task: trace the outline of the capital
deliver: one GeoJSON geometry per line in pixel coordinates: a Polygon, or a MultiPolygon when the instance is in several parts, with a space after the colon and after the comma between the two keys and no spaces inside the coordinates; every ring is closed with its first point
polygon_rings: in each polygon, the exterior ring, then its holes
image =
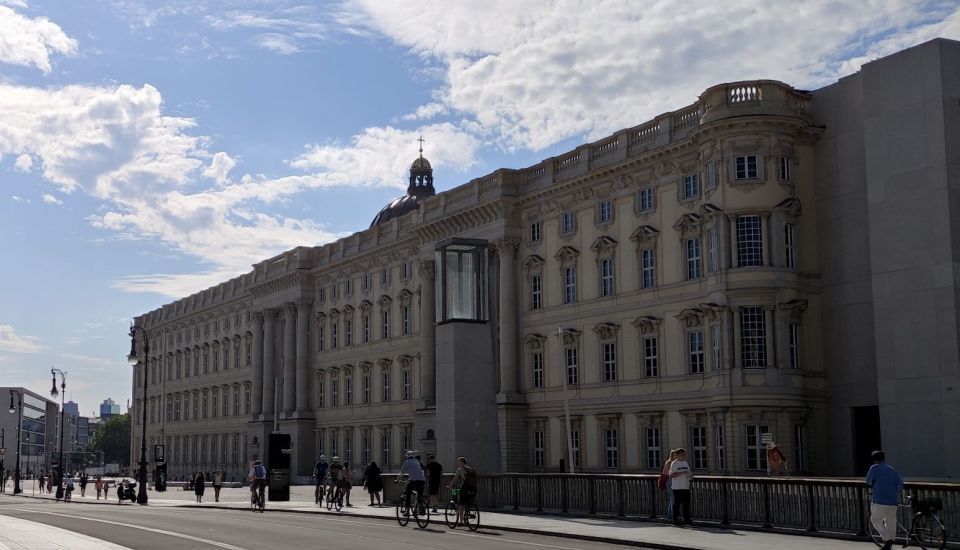
{"type": "Polygon", "coordinates": [[[493,240],[491,244],[499,256],[513,258],[518,250],[520,242],[519,239],[508,237],[493,240]]]}
{"type": "Polygon", "coordinates": [[[422,260],[419,262],[419,266],[422,276],[426,278],[433,279],[435,276],[435,260],[422,260]]]}

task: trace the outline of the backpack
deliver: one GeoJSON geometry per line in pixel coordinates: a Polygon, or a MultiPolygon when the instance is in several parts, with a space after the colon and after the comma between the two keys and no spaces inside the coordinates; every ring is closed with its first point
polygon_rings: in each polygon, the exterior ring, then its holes
{"type": "Polygon", "coordinates": [[[469,490],[473,490],[475,491],[478,485],[478,479],[477,474],[475,469],[469,466],[464,465],[464,477],[463,488],[469,490]]]}
{"type": "Polygon", "coordinates": [[[255,465],[254,469],[255,475],[258,478],[265,478],[266,476],[266,471],[265,467],[261,464],[259,465],[255,465]]]}

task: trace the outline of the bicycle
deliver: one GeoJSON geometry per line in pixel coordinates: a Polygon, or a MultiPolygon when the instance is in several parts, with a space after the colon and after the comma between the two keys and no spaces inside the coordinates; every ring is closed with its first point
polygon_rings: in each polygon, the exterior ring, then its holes
{"type": "MultiPolygon", "coordinates": [[[[926,550],[941,550],[945,547],[947,536],[945,527],[938,514],[942,509],[941,499],[920,500],[907,495],[906,502],[898,505],[897,514],[897,533],[894,539],[895,543],[907,548],[911,541],[926,550]]],[[[884,542],[870,521],[870,537],[878,547],[882,547],[884,542]]]]}
{"type": "Polygon", "coordinates": [[[335,508],[337,512],[341,512],[343,505],[343,492],[341,488],[341,482],[336,480],[332,494],[327,493],[326,505],[328,511],[335,508]]]}
{"type": "Polygon", "coordinates": [[[394,482],[399,484],[400,496],[396,508],[396,516],[400,526],[404,527],[408,524],[411,515],[414,517],[415,521],[420,528],[425,528],[429,525],[430,511],[430,507],[429,503],[418,491],[414,490],[410,493],[412,500],[416,503],[412,508],[409,506],[406,494],[406,488],[409,482],[408,480],[400,481],[399,480],[394,482]]]}
{"type": "Polygon", "coordinates": [[[460,489],[451,489],[450,493],[451,497],[447,504],[444,512],[445,522],[449,529],[454,529],[459,525],[461,520],[471,531],[477,531],[480,523],[480,517],[479,508],[475,501],[469,503],[464,506],[462,519],[458,518],[458,508],[460,497],[460,489]]]}
{"type": "Polygon", "coordinates": [[[251,486],[251,500],[250,498],[251,510],[254,512],[259,512],[263,513],[265,510],[265,498],[264,493],[255,480],[251,486]]]}

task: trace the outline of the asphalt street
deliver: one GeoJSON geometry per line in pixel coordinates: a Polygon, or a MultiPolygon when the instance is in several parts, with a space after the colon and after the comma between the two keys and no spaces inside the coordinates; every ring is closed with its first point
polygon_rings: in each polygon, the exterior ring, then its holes
{"type": "MultiPolygon", "coordinates": [[[[555,548],[563,550],[596,550],[598,543],[536,535],[503,532],[481,529],[474,533],[461,529],[451,530],[441,523],[432,522],[425,530],[412,525],[401,528],[395,521],[336,517],[281,512],[255,513],[248,510],[200,509],[106,505],[67,504],[23,499],[0,499],[0,514],[56,526],[138,550],[183,550],[219,548],[227,550],[284,549],[303,549],[329,545],[342,549],[412,549],[425,550],[516,549],[555,548]]],[[[603,543],[602,548],[613,550],[631,547],[603,543]]]]}

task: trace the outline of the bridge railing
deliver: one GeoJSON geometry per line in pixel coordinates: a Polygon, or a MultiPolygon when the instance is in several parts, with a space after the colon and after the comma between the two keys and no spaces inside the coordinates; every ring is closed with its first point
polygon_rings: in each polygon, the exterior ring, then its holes
{"type": "MultiPolygon", "coordinates": [[[[719,524],[863,537],[869,534],[869,491],[861,480],[828,478],[719,476],[697,475],[691,482],[693,520],[719,524]]],[[[646,474],[616,474],[506,473],[493,475],[481,475],[479,479],[478,502],[481,507],[491,509],[616,516],[635,519],[663,519],[666,515],[667,493],[657,488],[657,476],[646,474]]],[[[960,484],[933,482],[906,482],[904,493],[923,500],[938,499],[944,504],[941,514],[951,541],[960,543],[960,484]]],[[[399,494],[394,474],[383,475],[386,500],[395,502],[399,494]]],[[[449,498],[446,486],[451,476],[447,474],[441,488],[441,504],[449,498]]]]}

